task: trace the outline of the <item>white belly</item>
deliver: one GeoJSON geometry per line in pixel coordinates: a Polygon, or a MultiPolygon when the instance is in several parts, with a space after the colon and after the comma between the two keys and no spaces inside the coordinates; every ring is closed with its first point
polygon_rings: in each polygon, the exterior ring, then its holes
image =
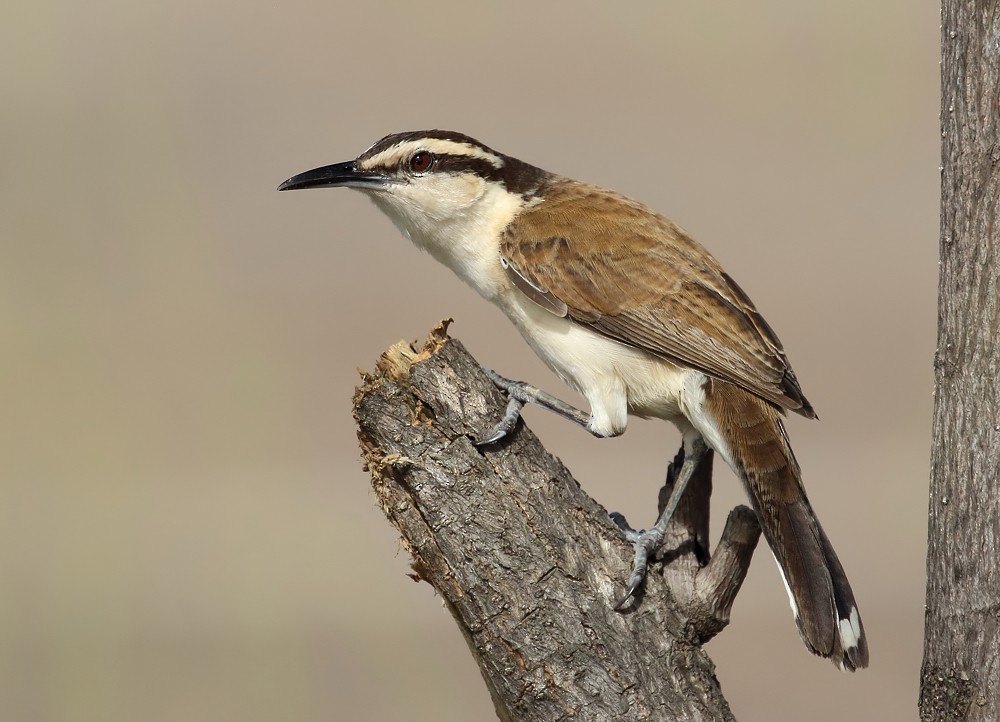
{"type": "Polygon", "coordinates": [[[614,341],[568,319],[556,316],[526,299],[515,296],[502,306],[532,348],[557,375],[586,398],[591,408],[590,430],[602,436],[617,436],[625,430],[629,413],[637,416],[661,418],[672,421],[686,433],[691,427],[687,420],[691,415],[686,402],[701,397],[700,389],[705,377],[701,372],[684,368],[645,352],[614,341]]]}

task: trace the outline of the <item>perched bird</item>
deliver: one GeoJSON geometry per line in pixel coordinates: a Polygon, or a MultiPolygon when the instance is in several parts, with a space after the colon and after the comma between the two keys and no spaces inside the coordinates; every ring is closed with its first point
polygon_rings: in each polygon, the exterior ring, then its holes
{"type": "Polygon", "coordinates": [[[811,651],[850,671],[868,665],[868,647],[854,595],[843,569],[806,496],[782,418],[787,410],[815,419],[777,337],[746,294],[706,250],[669,219],[616,192],[556,175],[495,151],[469,136],[454,132],[435,130],[393,134],[381,139],[354,160],[314,169],[287,179],[278,190],[334,186],[364,191],[411,241],[428,252],[505,313],[544,362],[590,403],[589,415],[530,385],[493,376],[511,396],[507,414],[481,442],[497,441],[513,427],[524,402],[537,403],[563,414],[602,438],[624,433],[628,415],[666,419],[680,428],[686,454],[673,495],[656,526],[637,541],[637,568],[625,600],[641,581],[645,558],[662,540],[667,521],[706,445],[720,455],[741,479],[779,567],[801,637],[811,651]]]}

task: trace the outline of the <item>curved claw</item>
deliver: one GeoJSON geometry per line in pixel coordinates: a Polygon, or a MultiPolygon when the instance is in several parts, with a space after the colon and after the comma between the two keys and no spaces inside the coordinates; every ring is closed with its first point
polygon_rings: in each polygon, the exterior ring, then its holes
{"type": "MultiPolygon", "coordinates": [[[[648,567],[649,556],[658,549],[663,540],[664,533],[655,527],[650,530],[637,531],[630,529],[624,531],[628,539],[634,543],[634,557],[632,571],[625,594],[612,609],[617,611],[621,609],[637,591],[645,578],[648,567]]],[[[620,514],[616,515],[625,520],[620,514]]]]}
{"type": "Polygon", "coordinates": [[[494,443],[506,437],[515,427],[520,416],[520,412],[524,405],[524,401],[511,396],[503,417],[490,431],[483,435],[480,439],[473,441],[474,446],[482,446],[494,443]]]}
{"type": "Polygon", "coordinates": [[[492,444],[506,437],[509,432],[509,429],[503,428],[503,424],[499,424],[482,437],[472,441],[473,445],[478,447],[492,444]]]}
{"type": "Polygon", "coordinates": [[[643,580],[644,576],[637,576],[633,575],[629,585],[626,590],[625,594],[617,601],[613,607],[613,611],[619,611],[624,608],[639,588],[643,580]]]}

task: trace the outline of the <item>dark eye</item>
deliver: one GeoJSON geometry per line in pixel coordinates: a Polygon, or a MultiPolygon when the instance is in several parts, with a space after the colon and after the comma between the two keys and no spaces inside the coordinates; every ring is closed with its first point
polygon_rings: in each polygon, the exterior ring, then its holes
{"type": "Polygon", "coordinates": [[[416,173],[422,173],[428,171],[434,163],[434,155],[430,152],[421,150],[415,153],[409,160],[409,171],[416,173]]]}

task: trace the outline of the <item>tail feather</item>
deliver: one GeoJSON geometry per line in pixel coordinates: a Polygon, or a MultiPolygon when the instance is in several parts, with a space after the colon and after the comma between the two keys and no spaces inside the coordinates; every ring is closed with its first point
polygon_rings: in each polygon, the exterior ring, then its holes
{"type": "Polygon", "coordinates": [[[704,429],[698,429],[741,478],[783,578],[800,636],[812,653],[829,659],[843,669],[853,671],[868,665],[867,643],[854,595],[845,573],[805,494],[798,465],[787,439],[779,411],[767,402],[731,384],[714,380],[706,384],[704,429]]]}
{"type": "Polygon", "coordinates": [[[835,650],[833,658],[842,657],[842,667],[850,671],[867,667],[869,659],[867,641],[864,628],[852,590],[844,570],[827,536],[817,521],[829,572],[832,580],[837,611],[839,632],[838,638],[839,648],[835,650]]]}

